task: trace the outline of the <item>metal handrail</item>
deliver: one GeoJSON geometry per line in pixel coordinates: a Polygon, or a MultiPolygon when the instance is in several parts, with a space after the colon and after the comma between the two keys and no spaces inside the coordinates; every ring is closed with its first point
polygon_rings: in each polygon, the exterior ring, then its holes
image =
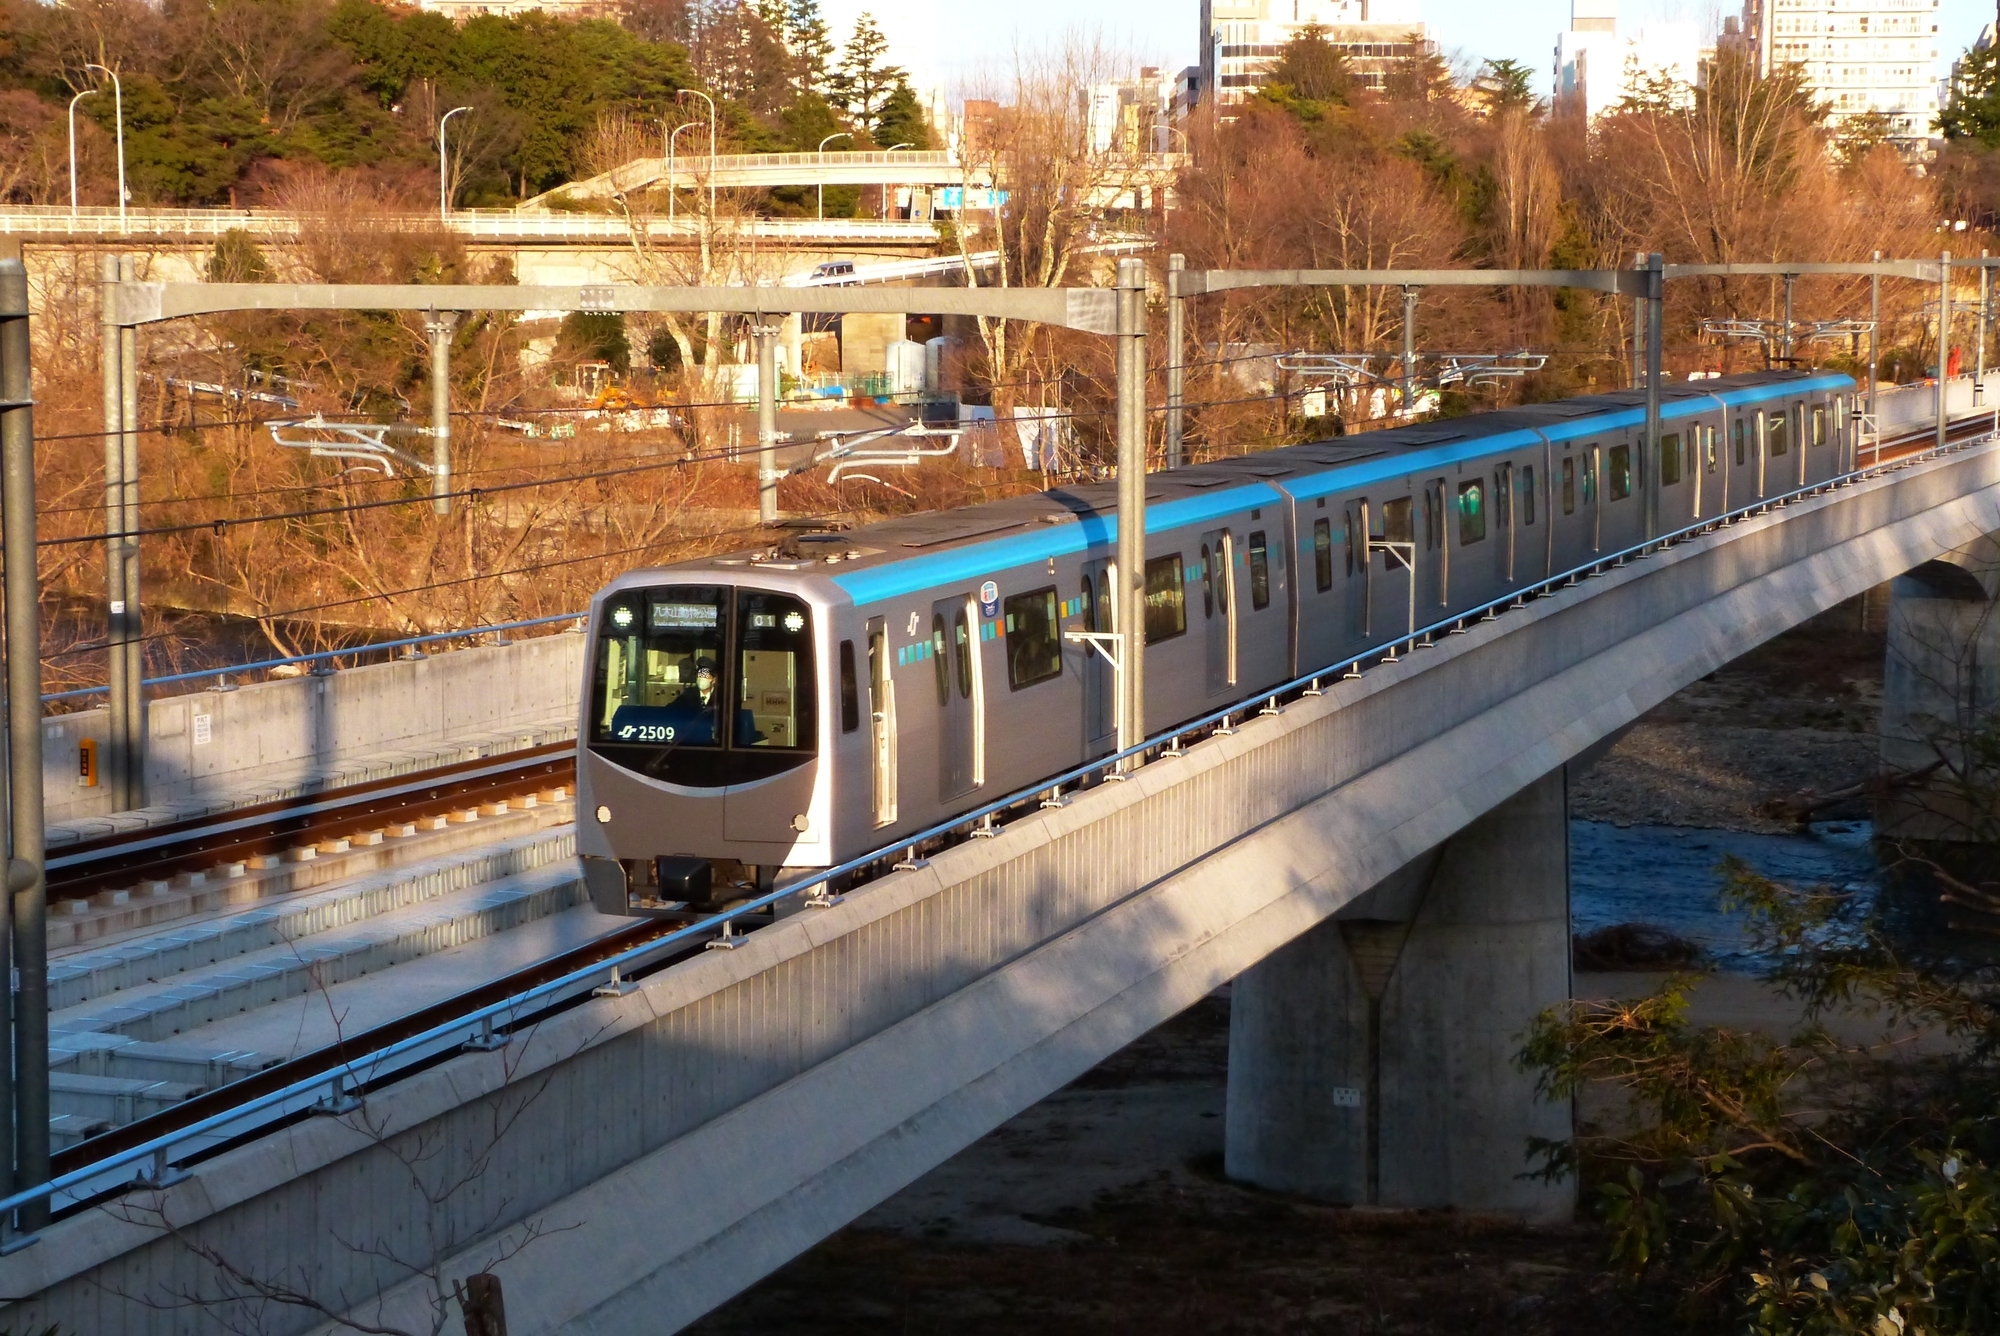
{"type": "MultiPolygon", "coordinates": [[[[574,612],[383,642],[373,642],[347,649],[325,651],[143,679],[141,686],[152,686],[213,677],[224,679],[233,674],[304,663],[314,663],[383,650],[389,650],[532,627],[564,621],[582,622],[588,612],[574,612]]],[[[41,698],[44,703],[109,692],[109,685],[101,685],[45,694],[41,698]]]]}
{"type": "MultiPolygon", "coordinates": [[[[630,223],[621,215],[550,212],[525,213],[456,211],[446,220],[431,214],[390,215],[369,222],[374,227],[428,231],[443,228],[474,238],[533,239],[554,237],[626,240],[635,226],[650,236],[699,235],[701,220],[640,219],[630,223]]],[[[298,232],[304,216],[270,211],[166,209],[129,211],[125,231],[129,235],[161,234],[210,237],[236,230],[271,236],[298,232]]],[[[936,225],[924,220],[877,219],[745,218],[728,224],[739,234],[772,239],[927,240],[936,238],[936,225]]],[[[11,206],[0,208],[0,235],[20,233],[94,235],[117,233],[120,227],[116,209],[81,209],[75,214],[49,206],[11,206]]]]}
{"type": "MultiPolygon", "coordinates": [[[[1612,553],[1413,631],[1407,638],[1376,647],[1253,695],[1128,747],[1047,778],[835,867],[812,871],[768,893],[686,925],[666,935],[464,1015],[238,1106],[0,1199],[0,1220],[31,1203],[88,1186],[119,1170],[153,1161],[155,1183],[168,1179],[167,1153],[187,1142],[217,1134],[260,1113],[310,1108],[307,1098],[327,1092],[347,1099],[399,1060],[434,1055],[443,1041],[470,1038],[510,1025],[535,1003],[560,998],[609,975],[627,978],[663,954],[724,931],[738,919],[761,913],[808,888],[822,887],[821,904],[834,902],[824,890],[840,877],[878,864],[897,849],[911,849],[1101,772],[1119,773],[1123,763],[1171,743],[1170,755],[1181,755],[1180,740],[1210,727],[1229,728],[1229,720],[1255,702],[1317,688],[1320,681],[1347,670],[1358,671],[1367,660],[1395,661],[1397,649],[1538,597],[1744,517],[1868,477],[2000,440],[2000,433],[1991,433],[1930,448],[1752,502],[1612,553]]],[[[12,1241],[18,1248],[34,1241],[33,1236],[12,1241]]]]}

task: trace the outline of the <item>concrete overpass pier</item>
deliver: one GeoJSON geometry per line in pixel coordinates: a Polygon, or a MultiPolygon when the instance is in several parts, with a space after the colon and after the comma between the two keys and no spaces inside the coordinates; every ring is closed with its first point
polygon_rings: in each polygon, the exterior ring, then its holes
{"type": "Polygon", "coordinates": [[[1522,1178],[1529,1138],[1562,1139],[1571,1133],[1571,1107],[1544,1101],[1513,1060],[1536,1013],[1570,996],[1569,915],[1565,770],[1544,777],[1240,976],[1233,988],[1225,1133],[1225,1171],[1234,1179],[1337,1203],[1504,1212],[1538,1220],[1566,1220],[1574,1205],[1574,1183],[1522,1178]]]}

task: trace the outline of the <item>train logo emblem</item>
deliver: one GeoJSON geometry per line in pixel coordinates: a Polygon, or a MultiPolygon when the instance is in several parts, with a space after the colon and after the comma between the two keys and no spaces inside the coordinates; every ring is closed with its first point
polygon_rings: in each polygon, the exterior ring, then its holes
{"type": "Polygon", "coordinates": [[[988,618],[992,618],[998,615],[999,593],[997,583],[991,579],[982,583],[978,591],[981,615],[988,618]]]}

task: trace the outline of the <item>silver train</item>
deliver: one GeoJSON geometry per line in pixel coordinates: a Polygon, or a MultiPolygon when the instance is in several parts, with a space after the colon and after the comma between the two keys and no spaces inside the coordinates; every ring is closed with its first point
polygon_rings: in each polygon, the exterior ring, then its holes
{"type": "MultiPolygon", "coordinates": [[[[1104,658],[1065,632],[1110,629],[1117,489],[1108,483],[1048,492],[624,574],[593,599],[578,746],[579,848],[594,902],[607,913],[668,914],[772,883],[781,869],[836,866],[1114,749],[1113,684],[1104,658]]],[[[1191,719],[1403,636],[1526,585],[1645,541],[1643,469],[1657,469],[1661,533],[1852,469],[1851,379],[1838,374],[1774,372],[1669,386],[1658,453],[1642,461],[1643,396],[1627,391],[1335,439],[1163,472],[1148,479],[1145,717],[1155,729],[1191,719]]]]}

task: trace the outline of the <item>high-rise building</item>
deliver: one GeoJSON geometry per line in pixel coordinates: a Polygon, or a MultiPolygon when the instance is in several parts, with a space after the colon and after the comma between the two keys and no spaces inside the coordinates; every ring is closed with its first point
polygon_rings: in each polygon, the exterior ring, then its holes
{"type": "Polygon", "coordinates": [[[1203,100],[1210,100],[1224,114],[1265,85],[1270,68],[1289,41],[1309,27],[1319,27],[1327,40],[1346,54],[1353,77],[1364,86],[1381,89],[1396,62],[1434,49],[1419,18],[1417,0],[1201,0],[1202,39],[1199,84],[1203,100]]]}
{"type": "Polygon", "coordinates": [[[1745,0],[1740,27],[1732,32],[1726,24],[1724,41],[1740,44],[1763,74],[1787,64],[1801,66],[1806,82],[1830,104],[1833,128],[1848,118],[1872,112],[1887,116],[1894,137],[1915,145],[1932,134],[1938,108],[1938,0],[1745,0]]]}
{"type": "Polygon", "coordinates": [[[1092,152],[1164,152],[1178,131],[1165,129],[1176,119],[1177,80],[1154,67],[1143,67],[1136,78],[1090,85],[1085,95],[1092,152]]]}
{"type": "Polygon", "coordinates": [[[1573,0],[1570,29],[1559,35],[1555,55],[1555,99],[1558,105],[1578,108],[1591,120],[1617,105],[1629,95],[1662,88],[1670,100],[1685,103],[1700,80],[1703,54],[1699,30],[1687,22],[1652,22],[1621,33],[1617,15],[1617,0],[1573,0]]]}

